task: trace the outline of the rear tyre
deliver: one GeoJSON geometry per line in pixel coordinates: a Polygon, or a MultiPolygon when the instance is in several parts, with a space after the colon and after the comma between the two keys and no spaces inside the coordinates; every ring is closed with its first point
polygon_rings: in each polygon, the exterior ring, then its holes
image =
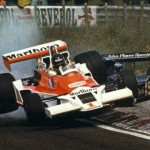
{"type": "Polygon", "coordinates": [[[0,113],[6,113],[17,110],[18,108],[18,104],[17,106],[16,100],[15,93],[12,82],[16,80],[15,79],[10,73],[3,73],[5,74],[0,74],[0,113]]]}
{"type": "Polygon", "coordinates": [[[131,90],[133,94],[133,98],[129,98],[129,100],[125,100],[123,104],[125,103],[130,106],[133,106],[136,102],[137,99],[139,95],[138,90],[138,84],[136,78],[136,77],[133,71],[129,70],[124,70],[118,73],[120,75],[122,82],[122,86],[127,87],[131,90]]]}
{"type": "Polygon", "coordinates": [[[90,51],[86,52],[79,54],[75,56],[74,61],[77,63],[86,63],[86,64],[88,68],[92,74],[95,80],[100,84],[102,84],[106,82],[107,76],[107,70],[105,65],[103,61],[98,52],[94,51],[90,51]]]}
{"type": "Polygon", "coordinates": [[[41,99],[39,95],[35,93],[30,94],[26,95],[23,99],[24,99],[24,108],[26,112],[28,121],[31,123],[40,123],[44,120],[45,116],[45,113],[44,108],[43,108],[41,99]]]}

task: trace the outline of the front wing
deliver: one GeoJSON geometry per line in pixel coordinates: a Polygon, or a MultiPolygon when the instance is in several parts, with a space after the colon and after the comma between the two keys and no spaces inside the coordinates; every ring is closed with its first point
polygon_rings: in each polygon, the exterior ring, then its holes
{"type": "MultiPolygon", "coordinates": [[[[71,112],[72,111],[79,111],[84,112],[91,111],[97,109],[99,109],[106,105],[108,105],[116,101],[117,101],[128,98],[133,97],[132,91],[128,88],[127,87],[125,88],[109,92],[106,92],[105,89],[105,85],[100,85],[102,86],[92,87],[94,88],[88,87],[84,87],[86,86],[76,88],[69,94],[67,94],[59,96],[55,96],[49,95],[42,93],[38,93],[41,97],[41,98],[46,115],[51,118],[58,115],[71,112]]],[[[21,80],[20,80],[13,82],[13,83],[17,99],[17,103],[21,105],[23,105],[23,100],[20,92],[26,90],[24,91],[28,90],[24,88],[21,83],[21,80]]]]}
{"type": "Polygon", "coordinates": [[[106,105],[110,104],[113,102],[128,98],[133,97],[132,91],[130,89],[126,88],[110,92],[106,93],[105,92],[105,87],[104,85],[102,86],[93,88],[85,87],[80,87],[76,89],[70,94],[65,95],[57,97],[57,98],[56,102],[49,100],[44,101],[42,102],[46,104],[45,111],[46,115],[51,118],[58,115],[71,112],[72,111],[76,111],[85,112],[94,110],[99,109],[106,105]],[[60,102],[60,104],[57,104],[58,99],[60,102]]]}

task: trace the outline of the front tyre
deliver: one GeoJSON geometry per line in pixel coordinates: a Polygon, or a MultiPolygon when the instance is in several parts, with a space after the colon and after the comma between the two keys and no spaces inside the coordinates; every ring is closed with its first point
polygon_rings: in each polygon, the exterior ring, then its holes
{"type": "Polygon", "coordinates": [[[6,113],[17,110],[18,108],[18,106],[16,102],[15,92],[13,86],[12,82],[16,80],[15,79],[10,73],[2,73],[4,74],[0,74],[0,113],[6,113]]]}
{"type": "Polygon", "coordinates": [[[118,74],[120,75],[122,82],[122,86],[129,88],[132,92],[133,94],[133,98],[131,98],[128,100],[124,101],[127,105],[132,106],[136,103],[136,101],[139,96],[138,88],[138,84],[136,78],[136,77],[133,71],[129,70],[122,70],[124,71],[120,71],[118,74]]]}
{"type": "Polygon", "coordinates": [[[23,99],[24,99],[24,108],[27,114],[28,121],[31,123],[39,123],[43,121],[45,117],[45,115],[44,108],[43,108],[41,99],[39,95],[35,93],[30,94],[26,95],[23,99]]]}

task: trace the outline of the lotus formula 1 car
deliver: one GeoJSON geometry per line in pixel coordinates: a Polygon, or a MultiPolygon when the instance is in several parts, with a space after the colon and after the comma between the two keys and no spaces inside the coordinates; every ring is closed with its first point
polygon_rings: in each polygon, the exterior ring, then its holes
{"type": "MultiPolygon", "coordinates": [[[[71,112],[87,112],[99,109],[103,107],[111,104],[117,102],[124,102],[129,105],[134,103],[139,96],[139,92],[138,83],[135,76],[133,72],[128,70],[120,71],[121,65],[115,63],[116,60],[111,58],[106,55],[100,55],[95,51],[90,51],[76,55],[73,62],[70,59],[70,55],[68,51],[66,43],[59,40],[13,52],[2,55],[3,60],[5,65],[10,72],[11,70],[10,64],[31,59],[37,59],[37,67],[34,72],[33,76],[17,80],[9,73],[0,74],[0,113],[5,113],[10,112],[16,110],[18,106],[22,106],[25,110],[27,114],[29,121],[38,121],[47,117],[52,118],[59,115],[71,112]]],[[[141,88],[149,90],[150,88],[150,83],[148,75],[143,82],[141,88]]],[[[144,90],[145,96],[146,95],[150,94],[149,92],[145,92],[147,90],[144,90]]]]}

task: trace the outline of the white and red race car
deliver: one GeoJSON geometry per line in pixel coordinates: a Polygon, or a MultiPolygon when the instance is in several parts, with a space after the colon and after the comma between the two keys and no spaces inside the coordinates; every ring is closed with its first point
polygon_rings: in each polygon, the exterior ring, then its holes
{"type": "Polygon", "coordinates": [[[58,115],[75,111],[80,111],[85,112],[94,110],[99,109],[106,105],[110,105],[116,101],[126,100],[126,103],[132,103],[137,96],[137,84],[135,76],[131,71],[125,71],[113,74],[109,76],[106,75],[106,68],[104,63],[100,56],[97,52],[93,51],[86,52],[75,56],[74,62],[70,60],[70,55],[68,51],[66,43],[60,40],[55,41],[40,45],[9,53],[2,55],[3,60],[6,67],[11,70],[10,64],[31,59],[37,59],[37,68],[34,72],[34,75],[30,77],[17,80],[9,73],[0,74],[0,91],[1,95],[0,100],[0,113],[10,112],[16,110],[20,106],[24,107],[28,117],[29,121],[37,121],[45,118],[46,117],[52,118],[58,115]]]}

